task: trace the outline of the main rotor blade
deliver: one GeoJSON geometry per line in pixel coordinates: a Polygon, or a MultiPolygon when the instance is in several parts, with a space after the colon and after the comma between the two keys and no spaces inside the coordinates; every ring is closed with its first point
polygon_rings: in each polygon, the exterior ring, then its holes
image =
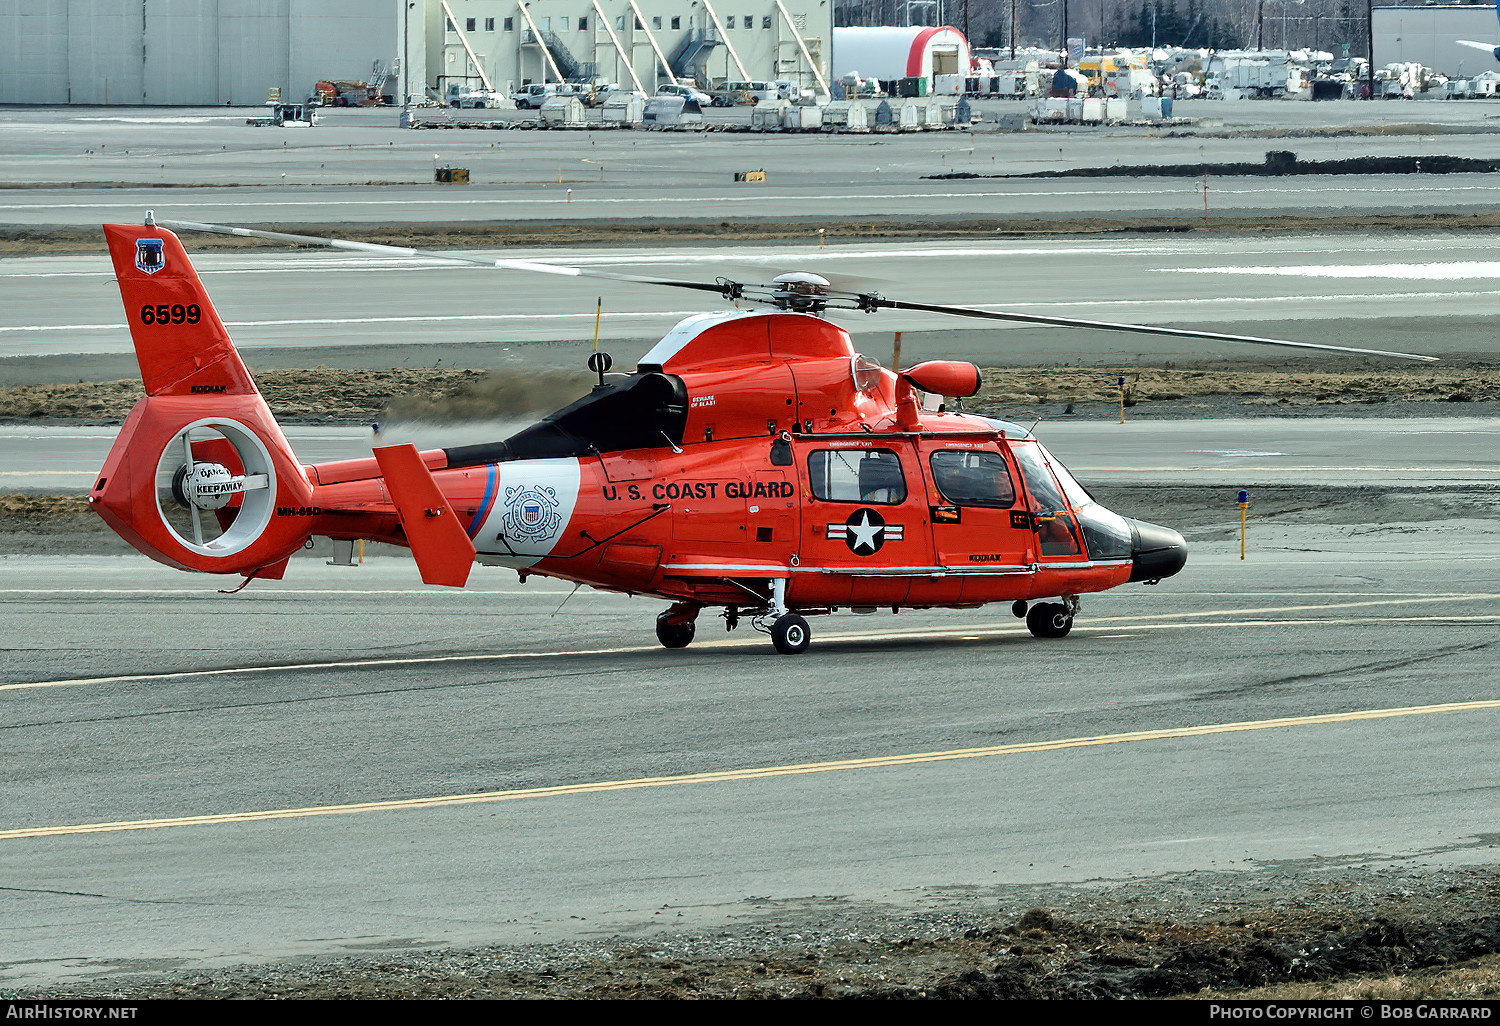
{"type": "Polygon", "coordinates": [[[1080,328],[1202,339],[1234,343],[1294,348],[1375,356],[1436,363],[1438,358],[1432,356],[1257,337],[1188,329],[1079,319],[1046,315],[984,310],[976,308],[905,302],[875,297],[872,304],[876,308],[900,309],[974,318],[1080,328]]]}
{"type": "MultiPolygon", "coordinates": [[[[780,285],[737,282],[723,277],[712,283],[631,275],[544,262],[469,256],[452,253],[188,221],[164,220],[155,223],[176,229],[251,238],[359,252],[448,261],[476,266],[618,281],[715,293],[727,299],[750,298],[779,305],[785,290],[780,285]]],[[[1185,329],[987,310],[968,307],[913,303],[885,299],[875,293],[845,291],[836,287],[827,290],[831,308],[846,302],[860,310],[899,309],[973,318],[1182,337],[1226,342],[1345,353],[1436,363],[1437,358],[1421,355],[1185,329]]]]}
{"type": "Polygon", "coordinates": [[[737,282],[707,283],[630,275],[543,262],[470,256],[460,254],[323,237],[269,231],[205,223],[164,219],[156,222],[169,228],[267,240],[359,252],[413,258],[441,260],[484,267],[527,271],[574,277],[586,277],[712,292],[724,295],[740,287],[737,282]]]}

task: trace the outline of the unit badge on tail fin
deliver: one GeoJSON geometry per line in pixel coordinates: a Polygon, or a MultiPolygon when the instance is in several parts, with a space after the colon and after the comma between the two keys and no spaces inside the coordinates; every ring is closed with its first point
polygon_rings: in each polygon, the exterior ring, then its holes
{"type": "Polygon", "coordinates": [[[160,238],[139,238],[136,242],[135,265],[139,270],[147,274],[153,274],[163,269],[165,265],[164,254],[164,240],[160,238]]]}

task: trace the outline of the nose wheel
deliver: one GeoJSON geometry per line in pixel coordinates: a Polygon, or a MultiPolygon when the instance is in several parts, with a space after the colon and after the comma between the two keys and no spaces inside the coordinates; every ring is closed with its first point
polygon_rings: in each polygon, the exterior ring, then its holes
{"type": "Polygon", "coordinates": [[[1072,628],[1074,615],[1073,610],[1067,605],[1051,602],[1034,604],[1026,613],[1026,620],[1029,631],[1037,638],[1061,638],[1066,636],[1072,628]]]}
{"type": "Polygon", "coordinates": [[[679,605],[673,606],[659,614],[656,621],[656,635],[660,643],[667,649],[679,649],[687,647],[695,637],[695,622],[698,610],[696,606],[679,605]]]}

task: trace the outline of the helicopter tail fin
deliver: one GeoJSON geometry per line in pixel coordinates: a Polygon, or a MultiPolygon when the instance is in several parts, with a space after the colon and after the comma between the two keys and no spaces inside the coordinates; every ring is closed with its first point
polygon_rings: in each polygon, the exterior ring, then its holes
{"type": "Polygon", "coordinates": [[[287,559],[308,538],[308,518],[285,513],[310,508],[313,487],[233,345],[179,239],[171,231],[149,224],[103,226],[147,395],[130,412],[89,495],[89,503],[118,535],[154,559],[186,570],[279,577],[287,559]]]}
{"type": "Polygon", "coordinates": [[[147,395],[252,394],[257,391],[179,238],[168,229],[150,225],[104,225],[104,230],[147,395]]]}

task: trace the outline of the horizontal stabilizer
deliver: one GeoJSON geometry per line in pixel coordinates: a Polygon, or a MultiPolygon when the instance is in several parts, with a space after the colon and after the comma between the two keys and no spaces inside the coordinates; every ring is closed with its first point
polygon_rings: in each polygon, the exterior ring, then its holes
{"type": "Polygon", "coordinates": [[[413,444],[377,448],[373,450],[392,501],[397,508],[407,540],[425,584],[464,587],[476,554],[474,546],[413,444]]]}

